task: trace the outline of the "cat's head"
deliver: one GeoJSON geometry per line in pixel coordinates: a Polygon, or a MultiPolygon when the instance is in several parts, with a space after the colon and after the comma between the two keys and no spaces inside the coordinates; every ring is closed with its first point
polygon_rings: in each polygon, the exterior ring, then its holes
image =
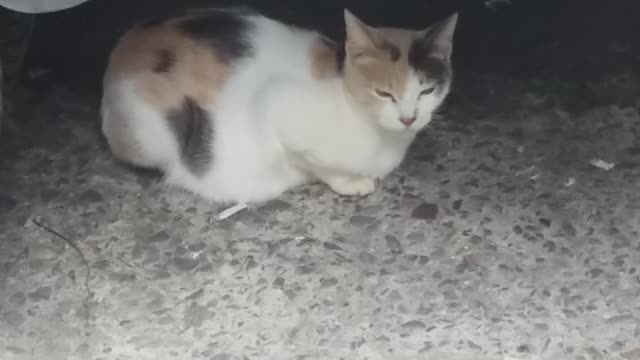
{"type": "Polygon", "coordinates": [[[381,127],[389,131],[415,133],[425,127],[431,120],[433,114],[449,93],[452,77],[451,53],[454,30],[457,22],[457,13],[423,30],[412,30],[392,28],[378,28],[367,25],[345,9],[346,37],[343,76],[348,93],[381,127]]]}

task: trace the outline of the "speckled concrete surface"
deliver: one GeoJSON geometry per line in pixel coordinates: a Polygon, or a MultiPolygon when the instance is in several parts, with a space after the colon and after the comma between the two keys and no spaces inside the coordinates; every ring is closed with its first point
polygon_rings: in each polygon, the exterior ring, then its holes
{"type": "MultiPolygon", "coordinates": [[[[3,158],[1,183],[0,260],[0,350],[2,359],[230,359],[513,359],[640,360],[640,122],[637,98],[626,105],[602,104],[578,108],[561,99],[571,89],[537,92],[527,83],[485,78],[477,80],[493,86],[495,96],[467,102],[453,99],[444,116],[417,141],[403,167],[384,182],[375,194],[366,198],[341,198],[318,184],[298,189],[264,205],[246,210],[224,221],[214,220],[219,207],[162,187],[153,175],[134,172],[113,162],[96,133],[95,98],[74,94],[61,87],[31,115],[48,121],[48,132],[30,137],[37,144],[19,152],[19,161],[3,158]],[[74,246],[36,224],[33,220],[66,236],[87,257],[88,269],[74,246]],[[589,164],[595,157],[616,165],[607,171],[589,164]]],[[[593,91],[615,87],[627,91],[638,84],[634,74],[625,74],[593,85],[593,91]]]]}

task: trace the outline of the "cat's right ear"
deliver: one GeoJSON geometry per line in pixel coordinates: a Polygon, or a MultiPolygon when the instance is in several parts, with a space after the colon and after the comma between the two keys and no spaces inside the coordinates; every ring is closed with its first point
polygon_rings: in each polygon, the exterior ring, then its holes
{"type": "Polygon", "coordinates": [[[452,53],[454,32],[458,21],[458,13],[454,13],[454,14],[434,24],[425,30],[421,32],[422,42],[430,51],[430,56],[441,59],[445,61],[449,61],[452,53]]]}
{"type": "Polygon", "coordinates": [[[346,51],[348,55],[354,58],[363,55],[376,48],[376,39],[375,30],[363,22],[350,12],[349,10],[345,9],[344,12],[344,16],[346,28],[346,51]]]}

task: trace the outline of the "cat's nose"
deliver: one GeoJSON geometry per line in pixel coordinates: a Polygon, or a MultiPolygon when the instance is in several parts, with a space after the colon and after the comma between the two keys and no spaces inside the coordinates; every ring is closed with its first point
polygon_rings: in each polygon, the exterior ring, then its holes
{"type": "Polygon", "coordinates": [[[416,117],[414,116],[410,117],[401,117],[400,120],[406,127],[410,127],[416,120],[416,117]]]}

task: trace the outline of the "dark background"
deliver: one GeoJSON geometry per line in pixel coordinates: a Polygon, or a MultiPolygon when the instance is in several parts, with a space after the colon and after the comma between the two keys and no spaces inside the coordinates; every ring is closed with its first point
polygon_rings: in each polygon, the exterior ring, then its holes
{"type": "Polygon", "coordinates": [[[458,1],[452,0],[337,1],[272,0],[236,1],[91,0],[80,6],[66,11],[38,16],[34,41],[28,56],[29,68],[41,67],[53,72],[63,81],[67,79],[81,80],[78,86],[95,87],[104,68],[106,59],[117,38],[135,23],[149,17],[191,7],[249,4],[268,15],[287,22],[317,29],[336,38],[343,36],[342,9],[346,7],[370,24],[392,26],[421,28],[456,11],[461,14],[457,31],[454,59],[459,73],[472,72],[493,72],[506,76],[529,76],[533,73],[553,79],[583,81],[606,74],[612,68],[640,66],[640,57],[636,54],[617,54],[611,51],[611,44],[616,41],[626,42],[636,49],[640,46],[640,2],[631,0],[602,1],[580,0],[511,0],[511,4],[497,3],[495,10],[486,7],[483,1],[475,0],[458,1]]]}

